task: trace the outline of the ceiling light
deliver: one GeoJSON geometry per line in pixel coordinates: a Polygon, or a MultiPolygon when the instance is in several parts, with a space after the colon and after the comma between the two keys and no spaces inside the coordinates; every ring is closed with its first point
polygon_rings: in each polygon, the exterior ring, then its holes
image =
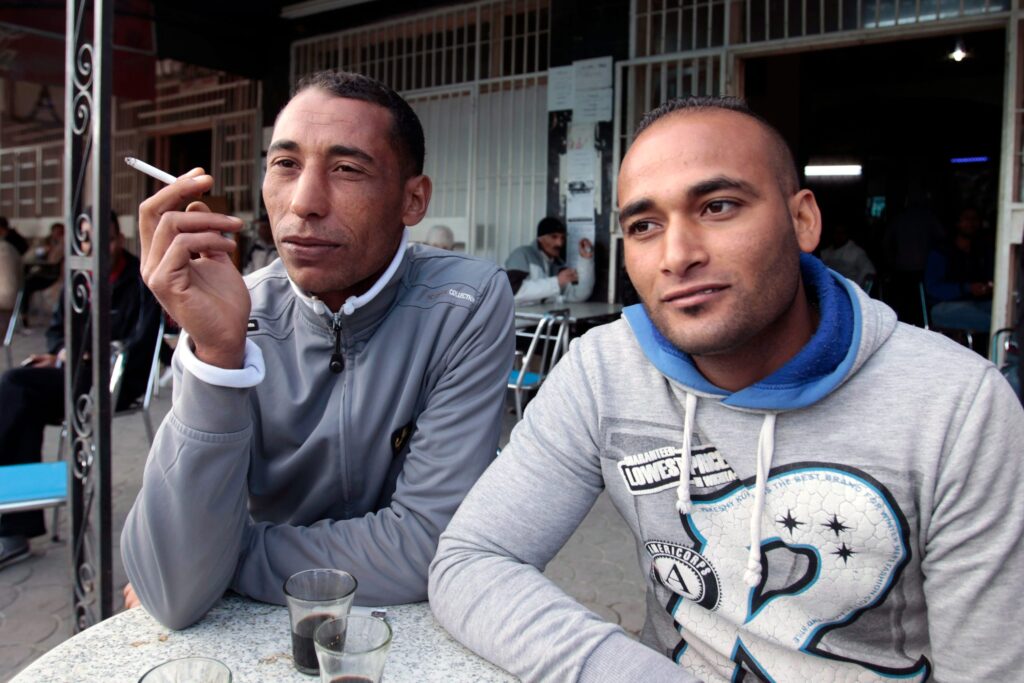
{"type": "Polygon", "coordinates": [[[952,60],[959,63],[969,56],[968,52],[966,50],[962,40],[958,40],[954,50],[947,56],[952,60]]]}
{"type": "Polygon", "coordinates": [[[805,177],[858,177],[862,175],[862,166],[858,164],[819,164],[815,165],[807,165],[803,168],[805,177]]]}
{"type": "Polygon", "coordinates": [[[959,157],[951,158],[950,161],[953,164],[961,164],[984,163],[989,162],[989,157],[985,156],[976,156],[972,157],[959,157]]]}

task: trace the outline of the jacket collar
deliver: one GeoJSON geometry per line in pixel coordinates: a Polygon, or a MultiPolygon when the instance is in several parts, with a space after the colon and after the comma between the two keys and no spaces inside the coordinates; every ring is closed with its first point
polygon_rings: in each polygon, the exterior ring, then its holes
{"type": "Polygon", "coordinates": [[[408,266],[405,258],[410,232],[405,227],[398,247],[389,265],[373,285],[363,295],[350,297],[337,312],[332,312],[320,299],[303,291],[289,276],[288,280],[295,297],[305,305],[300,307],[305,317],[316,322],[318,326],[330,329],[334,321],[338,320],[348,336],[353,336],[376,327],[390,309],[397,295],[401,281],[408,266]]]}

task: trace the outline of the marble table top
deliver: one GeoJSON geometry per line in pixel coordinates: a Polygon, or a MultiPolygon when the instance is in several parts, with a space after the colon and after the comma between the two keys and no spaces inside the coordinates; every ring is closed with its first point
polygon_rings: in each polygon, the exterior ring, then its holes
{"type": "MultiPolygon", "coordinates": [[[[233,596],[223,598],[199,623],[180,631],[173,631],[162,626],[142,608],[122,612],[80,633],[56,647],[16,676],[12,683],[58,682],[91,683],[134,683],[153,666],[169,659],[192,655],[212,657],[221,660],[231,668],[234,683],[257,683],[280,682],[314,683],[318,678],[301,674],[293,668],[287,608],[233,596]]],[[[459,681],[492,682],[516,681],[514,677],[477,656],[457,642],[437,623],[426,603],[385,607],[394,634],[384,674],[386,683],[459,681]]]]}

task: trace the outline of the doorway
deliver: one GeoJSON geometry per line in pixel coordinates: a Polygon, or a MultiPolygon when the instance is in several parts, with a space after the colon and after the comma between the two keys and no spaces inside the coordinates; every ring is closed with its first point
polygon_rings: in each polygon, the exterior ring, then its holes
{"type": "MultiPolygon", "coordinates": [[[[212,169],[212,129],[204,129],[175,133],[163,133],[150,139],[148,143],[149,148],[148,153],[158,167],[178,177],[195,167],[201,167],[209,173],[212,169]]],[[[160,182],[147,177],[148,183],[145,196],[150,196],[164,186],[160,182]]]]}
{"type": "Polygon", "coordinates": [[[804,178],[821,203],[825,225],[822,244],[828,244],[837,225],[843,224],[852,240],[865,250],[878,272],[873,294],[894,307],[902,320],[919,325],[924,322],[919,289],[928,253],[948,239],[962,210],[971,206],[981,214],[983,238],[993,251],[997,210],[1005,61],[1005,32],[1000,29],[750,59],[744,62],[744,95],[752,107],[780,130],[793,149],[800,170],[811,164],[859,164],[862,173],[856,176],[804,178]],[[958,61],[949,56],[959,47],[965,55],[958,61]]]}

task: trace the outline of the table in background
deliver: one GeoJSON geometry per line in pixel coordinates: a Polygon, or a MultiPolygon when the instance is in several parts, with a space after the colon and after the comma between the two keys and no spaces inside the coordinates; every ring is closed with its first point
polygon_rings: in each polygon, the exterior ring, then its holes
{"type": "Polygon", "coordinates": [[[604,322],[609,322],[619,317],[622,309],[622,304],[599,302],[580,302],[578,303],[560,303],[538,304],[526,306],[515,306],[515,312],[517,316],[539,320],[550,311],[569,310],[569,323],[574,326],[585,322],[589,327],[604,322]]]}
{"type": "MultiPolygon", "coordinates": [[[[225,597],[197,624],[180,631],[166,629],[141,608],[125,611],[82,632],[54,648],[15,677],[12,683],[44,681],[84,683],[134,683],[150,668],[169,659],[192,655],[212,657],[224,662],[232,671],[234,683],[296,682],[315,683],[320,678],[301,674],[293,668],[287,608],[237,597],[225,597]]],[[[500,682],[517,680],[511,675],[483,660],[454,640],[434,619],[427,603],[387,607],[387,618],[393,629],[393,639],[384,673],[386,683],[461,681],[500,682]]]]}

